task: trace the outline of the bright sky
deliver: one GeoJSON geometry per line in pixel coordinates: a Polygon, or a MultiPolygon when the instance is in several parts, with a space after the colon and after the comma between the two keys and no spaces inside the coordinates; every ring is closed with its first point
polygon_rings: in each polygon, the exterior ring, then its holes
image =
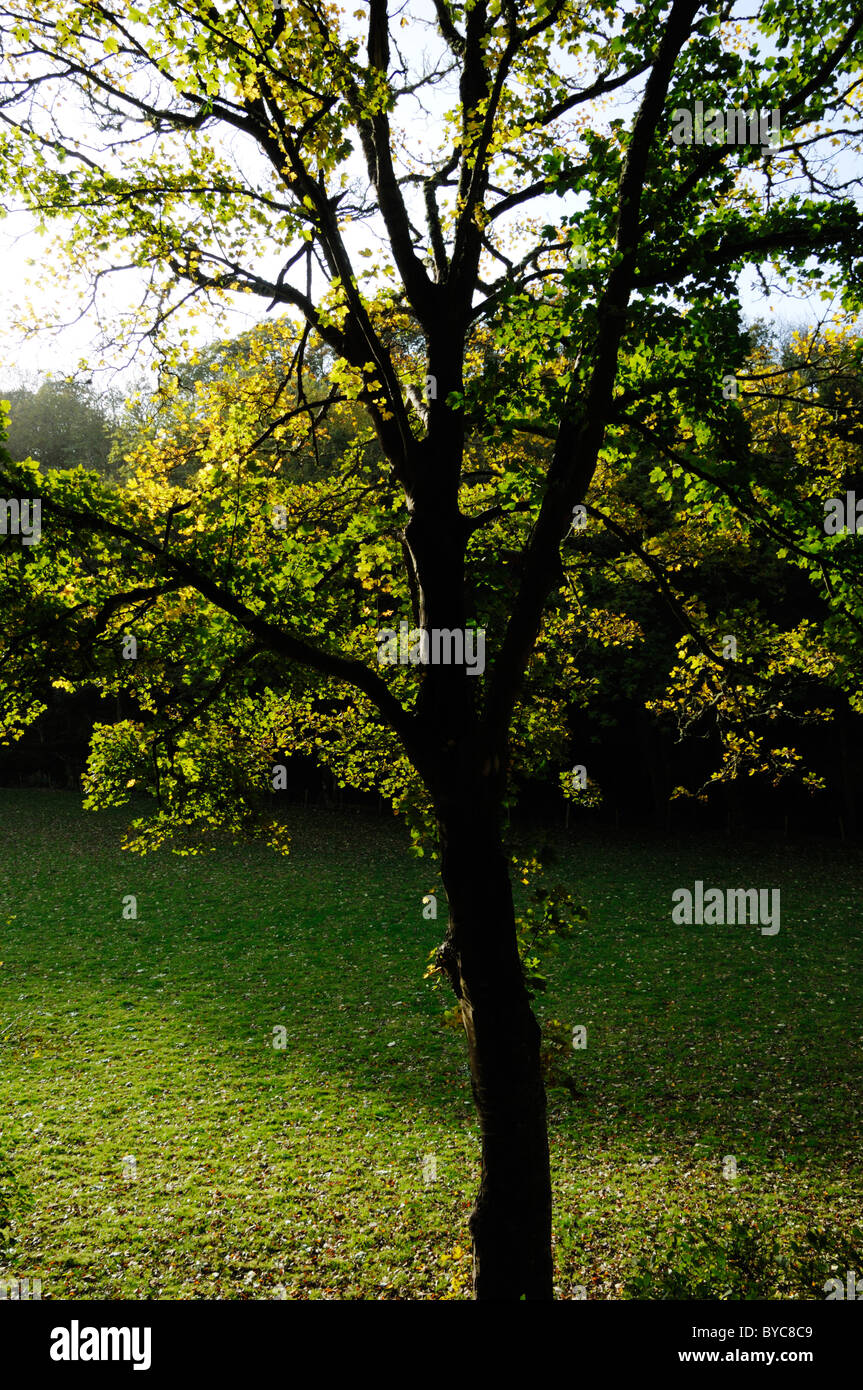
{"type": "MultiPolygon", "coordinates": [[[[47,237],[38,236],[33,218],[27,213],[13,213],[0,223],[0,324],[8,325],[18,318],[22,304],[28,300],[40,317],[52,310],[59,313],[64,326],[57,331],[43,331],[26,341],[19,332],[0,331],[0,383],[9,386],[18,373],[72,374],[85,361],[97,387],[126,386],[145,369],[148,359],[142,350],[134,357],[113,354],[100,370],[97,344],[101,327],[110,326],[112,318],[140,298],[143,278],[137,271],[111,277],[96,306],[82,309],[89,296],[82,276],[71,280],[63,265],[62,230],[56,223],[47,237]]],[[[748,316],[800,328],[821,318],[831,309],[818,298],[794,296],[788,286],[773,282],[768,296],[753,271],[745,273],[741,281],[743,305],[748,316]]],[[[439,115],[448,98],[442,90],[425,96],[426,111],[416,110],[412,117],[398,108],[407,137],[420,150],[428,138],[429,116],[439,115]]],[[[433,31],[418,24],[396,32],[400,46],[413,63],[435,53],[433,31]]],[[[250,296],[236,296],[229,320],[229,331],[238,333],[263,317],[263,302],[250,296]]],[[[420,19],[432,16],[430,0],[411,3],[411,12],[420,19]]],[[[280,248],[274,250],[270,264],[258,269],[275,277],[282,259],[280,248]]],[[[605,120],[616,114],[631,117],[632,103],[622,108],[605,107],[605,120]]],[[[550,217],[560,216],[561,200],[549,199],[550,217]]],[[[216,335],[205,331],[204,339],[216,335]]]]}

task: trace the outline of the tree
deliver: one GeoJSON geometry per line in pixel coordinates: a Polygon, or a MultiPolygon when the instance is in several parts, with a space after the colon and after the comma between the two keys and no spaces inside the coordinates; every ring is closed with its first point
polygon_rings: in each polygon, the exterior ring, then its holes
{"type": "MultiPolygon", "coordinates": [[[[482,1180],[470,1220],[477,1298],[551,1298],[551,1186],[539,1033],[522,970],[501,821],[518,722],[540,632],[563,637],[559,597],[577,509],[608,471],[625,478],[647,455],[662,472],[682,471],[718,515],[764,510],[755,455],[740,409],[721,389],[747,354],[737,286],[741,269],[767,266],[860,310],[858,178],[825,175],[816,156],[855,139],[863,16],[850,0],[765,4],[756,17],[696,0],[582,7],[567,0],[434,0],[434,17],[371,0],[351,17],[318,0],[253,10],[197,0],[158,0],[120,8],[95,0],[0,5],[7,66],[2,95],[4,183],[41,216],[67,219],[69,255],[102,278],[119,262],[147,270],[152,316],[130,330],[166,340],[185,302],[202,306],[244,293],[301,318],[290,365],[297,393],[284,427],[321,418],[338,401],[360,401],[375,429],[375,452],[359,437],[348,462],[366,498],[353,532],[334,486],[311,520],[296,507],[289,537],[266,527],[272,488],[234,439],[191,496],[173,488],[164,469],[110,498],[89,477],[45,479],[26,465],[0,474],[11,498],[43,493],[44,551],[7,556],[7,604],[22,639],[8,658],[9,719],[26,722],[35,706],[34,651],[49,652],[59,680],[130,616],[153,634],[150,671],[134,670],[143,706],[175,669],[157,716],[176,723],[162,815],[186,826],[189,789],[178,752],[192,721],[206,743],[206,703],[191,699],[169,639],[181,626],[221,671],[212,702],[237,683],[236,708],[261,652],[301,711],[311,688],[351,694],[356,773],[398,743],[415,789],[406,799],[434,815],[450,918],[439,958],[461,1008],[482,1135],[482,1180]],[[358,556],[389,576],[393,546],[401,562],[387,600],[424,632],[484,629],[488,661],[481,675],[463,663],[381,667],[369,611],[365,644],[338,645],[356,625],[358,556]],[[327,351],[335,394],[306,398],[302,360],[312,339],[327,351]],[[486,539],[502,523],[515,543],[504,564],[489,567],[486,539]],[[772,144],[757,113],[779,109],[782,129],[772,144]],[[77,98],[77,120],[58,115],[55,92],[77,98]]],[[[196,803],[229,821],[230,768],[196,803]]],[[[111,783],[109,759],[96,753],[92,774],[111,783]]],[[[852,569],[842,595],[854,602],[852,569]]]]}
{"type": "Polygon", "coordinates": [[[73,380],[49,380],[43,382],[34,390],[22,387],[5,392],[11,408],[7,446],[13,459],[19,461],[29,457],[37,458],[47,469],[59,469],[79,466],[94,469],[107,477],[111,476],[110,462],[113,415],[118,403],[116,398],[101,400],[90,385],[73,380]]]}
{"type": "Polygon", "coordinates": [[[234,338],[216,342],[181,363],[171,375],[171,390],[148,389],[146,382],[126,399],[115,429],[112,457],[116,466],[124,473],[140,448],[156,442],[161,450],[174,452],[176,474],[191,475],[203,460],[198,445],[202,426],[209,432],[213,419],[206,419],[201,403],[206,400],[210,417],[216,396],[221,396],[224,411],[243,412],[247,397],[255,402],[257,431],[245,441],[259,454],[280,458],[283,465],[307,476],[334,468],[356,433],[359,413],[368,432],[370,423],[361,405],[332,402],[321,418],[312,417],[317,427],[296,437],[285,426],[292,416],[302,415],[308,397],[324,399],[334,390],[327,378],[327,355],[320,345],[307,344],[303,356],[303,371],[297,376],[291,374],[291,360],[297,347],[290,319],[273,319],[234,338]]]}

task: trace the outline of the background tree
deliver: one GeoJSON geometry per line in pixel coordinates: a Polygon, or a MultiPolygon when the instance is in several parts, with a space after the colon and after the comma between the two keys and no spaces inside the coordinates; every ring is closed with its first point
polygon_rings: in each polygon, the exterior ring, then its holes
{"type": "Polygon", "coordinates": [[[99,396],[90,382],[47,379],[34,388],[21,386],[2,392],[10,407],[7,447],[13,460],[20,461],[30,457],[37,459],[47,470],[80,467],[94,470],[108,478],[114,473],[111,464],[112,437],[119,400],[116,391],[106,398],[99,396]]]}
{"type": "MultiPolygon", "coordinates": [[[[365,492],[359,517],[331,479],[275,533],[266,473],[234,444],[185,485],[170,482],[170,458],[109,496],[91,475],[44,477],[27,464],[1,474],[9,497],[42,493],[46,538],[36,554],[5,548],[4,588],[12,638],[5,669],[9,718],[17,728],[33,715],[38,664],[49,658],[56,679],[74,680],[101,637],[144,623],[145,659],[117,670],[175,731],[156,770],[164,834],[236,819],[237,761],[206,720],[212,700],[231,689],[232,710],[261,718],[249,664],[265,652],[295,713],[309,707],[309,689],[353,703],[339,718],[358,749],[350,777],[399,748],[405,803],[434,816],[450,919],[439,959],[460,1004],[482,1134],[482,1179],[471,1219],[478,1298],[551,1297],[551,1190],[539,1034],[521,964],[501,822],[525,682],[541,632],[565,642],[560,595],[575,509],[605,476],[633,477],[647,456],[672,485],[679,471],[715,526],[758,512],[762,484],[748,426],[720,384],[747,356],[737,284],[745,266],[774,267],[859,309],[859,222],[853,177],[823,175],[831,140],[855,144],[863,17],[849,0],[799,5],[769,0],[757,16],[688,0],[629,7],[481,0],[389,15],[386,0],[372,0],[352,17],[312,0],[276,12],[171,0],[131,6],[24,1],[0,6],[7,72],[2,91],[4,183],[30,208],[69,220],[69,257],[104,276],[120,263],[147,269],[151,297],[129,330],[163,337],[180,321],[177,308],[242,292],[300,315],[294,373],[312,333],[329,353],[327,379],[371,417],[379,459],[350,458],[365,492]],[[351,567],[377,531],[377,564],[394,529],[401,563],[387,602],[425,629],[485,628],[488,665],[480,678],[458,665],[377,669],[371,610],[363,643],[347,641],[355,620],[351,567]],[[781,108],[783,134],[778,145],[673,143],[674,111],[697,100],[721,108],[781,108]],[[474,561],[485,531],[512,513],[516,554],[486,571],[474,561]],[[193,703],[182,666],[203,656],[220,672],[217,688],[193,703]],[[184,742],[191,725],[220,778],[203,775],[184,742]],[[76,119],[58,127],[56,92],[76,97],[76,119]],[[422,135],[412,136],[410,110],[423,113],[422,135]],[[515,433],[527,443],[511,452],[501,444],[515,433]],[[479,480],[471,434],[482,442],[479,480]],[[430,138],[427,112],[442,113],[430,138]]],[[[837,623],[857,599],[852,561],[820,541],[811,566],[839,564],[837,623]]],[[[111,796],[118,729],[94,750],[92,782],[111,796]]],[[[298,391],[299,415],[313,418],[326,403],[298,391]]],[[[797,522],[781,489],[775,505],[786,524],[797,522]]],[[[128,728],[128,758],[135,761],[142,735],[128,728]]]]}
{"type": "MultiPolygon", "coordinates": [[[[139,449],[153,445],[175,454],[175,468],[187,477],[204,462],[202,431],[213,432],[213,407],[220,396],[225,412],[241,413],[245,430],[250,422],[243,396],[248,395],[257,413],[257,433],[246,437],[244,447],[253,448],[263,457],[278,459],[284,475],[311,476],[332,470],[361,427],[373,448],[376,444],[372,424],[361,406],[354,402],[339,401],[339,390],[327,379],[328,357],[321,344],[304,343],[300,354],[291,319],[275,319],[233,338],[218,341],[197,352],[165,374],[162,386],[152,390],[144,383],[126,399],[115,424],[111,454],[114,466],[127,474],[139,449]],[[323,402],[315,411],[308,411],[309,400],[323,402]],[[310,429],[297,429],[297,421],[307,420],[310,429]]],[[[225,446],[224,425],[218,432],[221,447],[225,446]]]]}

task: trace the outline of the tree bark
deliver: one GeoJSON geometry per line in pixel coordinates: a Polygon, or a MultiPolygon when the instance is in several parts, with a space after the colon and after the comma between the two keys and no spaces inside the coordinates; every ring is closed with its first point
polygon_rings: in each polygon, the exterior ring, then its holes
{"type": "Polygon", "coordinates": [[[474,1297],[479,1300],[552,1300],[551,1192],[546,1103],[540,1056],[540,1028],[532,1012],[519,961],[511,886],[496,809],[483,804],[483,788],[476,794],[464,794],[440,816],[443,880],[450,906],[450,921],[440,960],[458,997],[467,1038],[473,1094],[481,1126],[482,1146],[481,1183],[470,1218],[474,1257],[474,1297]]]}

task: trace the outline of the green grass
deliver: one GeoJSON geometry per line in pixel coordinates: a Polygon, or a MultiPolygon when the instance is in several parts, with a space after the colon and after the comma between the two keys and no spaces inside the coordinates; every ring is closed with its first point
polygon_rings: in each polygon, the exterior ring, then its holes
{"type": "MultiPolygon", "coordinates": [[[[121,853],[122,813],[87,817],[71,794],[1,790],[0,806],[0,1277],[42,1278],[42,1298],[465,1298],[470,1269],[466,1223],[475,1183],[479,1145],[462,1038],[441,1022],[442,1000],[421,981],[425,961],[444,925],[423,920],[420,897],[435,885],[430,867],[408,855],[405,835],[387,819],[347,812],[292,811],[293,854],[284,861],[258,845],[188,860],[162,853],[142,859],[121,853]],[[121,900],[135,893],[139,919],[122,920],[121,900]],[[423,1181],[423,1156],[436,1156],[437,1181],[423,1181]],[[286,1028],[286,1048],[272,1047],[276,1027],[286,1028]],[[124,1178],[125,1156],[135,1158],[135,1180],[124,1178]]],[[[745,1294],[749,1257],[721,1251],[745,1225],[764,1256],[758,1277],[769,1297],[787,1292],[779,1262],[807,1230],[824,1230],[824,1259],[863,1259],[852,1230],[861,1212],[861,856],[837,849],[563,838],[563,875],[591,914],[553,959],[540,1018],[587,1026],[589,1046],[565,1059],[583,1098],[557,1087],[549,1091],[558,1296],[621,1297],[651,1284],[655,1296],[682,1296],[676,1283],[696,1264],[715,1263],[716,1296],[745,1294]],[[764,938],[755,927],[679,927],[670,923],[671,892],[698,879],[720,886],[781,887],[782,930],[764,938]],[[716,1248],[691,1244],[704,1221],[716,1248]],[[737,1180],[721,1176],[726,1154],[737,1157],[737,1180]]]]}

